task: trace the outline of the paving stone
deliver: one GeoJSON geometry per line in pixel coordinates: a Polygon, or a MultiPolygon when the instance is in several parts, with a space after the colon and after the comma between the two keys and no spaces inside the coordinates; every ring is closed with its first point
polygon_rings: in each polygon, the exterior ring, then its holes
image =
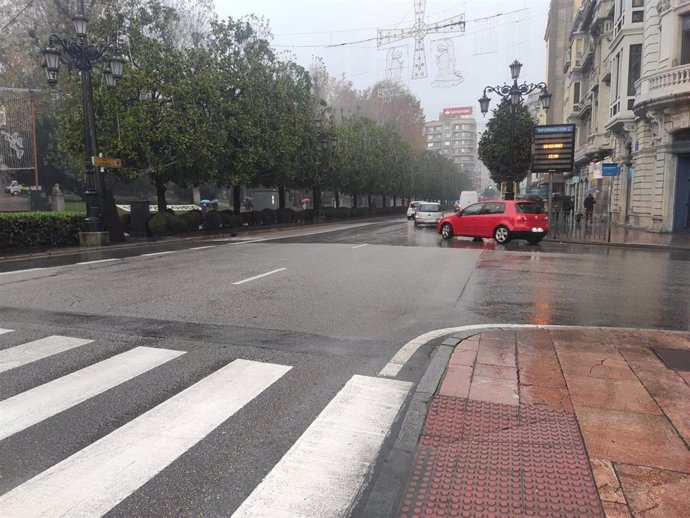
{"type": "Polygon", "coordinates": [[[637,378],[621,355],[619,360],[611,359],[595,353],[587,352],[571,352],[563,353],[559,352],[558,356],[561,366],[563,374],[566,379],[571,378],[599,378],[613,380],[622,380],[635,381],[637,378]]]}
{"type": "Polygon", "coordinates": [[[473,375],[469,393],[469,399],[474,400],[505,404],[514,405],[519,405],[519,399],[517,381],[484,377],[473,375]]]}
{"type": "Polygon", "coordinates": [[[609,460],[592,458],[590,462],[601,500],[608,502],[616,502],[625,504],[625,498],[617,476],[613,466],[609,460]]]}
{"type": "Polygon", "coordinates": [[[477,376],[502,379],[511,380],[517,382],[517,370],[514,366],[507,367],[505,366],[476,363],[474,373],[477,376]]]}
{"type": "Polygon", "coordinates": [[[617,465],[616,468],[624,491],[633,514],[647,518],[657,518],[686,517],[690,516],[690,474],[663,470],[640,466],[626,465],[617,465]]]}
{"type": "Polygon", "coordinates": [[[690,473],[690,453],[666,417],[660,416],[585,407],[575,407],[577,418],[589,452],[591,456],[623,463],[642,465],[690,473]]]}
{"type": "Polygon", "coordinates": [[[554,410],[573,412],[573,406],[567,389],[563,388],[545,387],[534,385],[526,385],[520,384],[519,388],[520,402],[521,404],[537,406],[542,406],[554,410]]]}
{"type": "Polygon", "coordinates": [[[449,365],[439,391],[439,395],[463,398],[468,398],[470,391],[470,386],[473,372],[473,368],[470,366],[458,365],[449,365]]]}
{"type": "Polygon", "coordinates": [[[632,517],[626,504],[622,503],[610,502],[605,501],[602,502],[606,518],[632,518],[632,517]]]}
{"type": "Polygon", "coordinates": [[[568,378],[567,384],[571,400],[575,407],[584,406],[658,415],[662,414],[661,410],[642,384],[638,381],[616,381],[593,378],[568,378]]]}
{"type": "Polygon", "coordinates": [[[449,365],[458,365],[473,366],[476,360],[477,352],[473,350],[456,350],[451,356],[450,360],[449,365]]]}

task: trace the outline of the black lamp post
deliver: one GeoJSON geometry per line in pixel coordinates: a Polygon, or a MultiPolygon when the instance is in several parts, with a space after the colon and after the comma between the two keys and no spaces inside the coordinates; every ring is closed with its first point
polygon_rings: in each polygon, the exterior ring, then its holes
{"type": "Polygon", "coordinates": [[[97,150],[91,80],[91,71],[94,63],[105,62],[103,74],[107,86],[115,86],[122,77],[125,59],[119,56],[107,54],[114,48],[109,44],[95,46],[88,43],[87,37],[88,19],[84,14],[84,1],[80,0],[80,13],[72,18],[78,41],[67,40],[53,34],[49,38],[48,47],[42,50],[47,79],[50,86],[55,86],[58,81],[58,70],[61,62],[71,64],[80,72],[84,126],[83,133],[85,156],[85,196],[87,208],[87,215],[84,225],[84,232],[100,232],[104,230],[101,214],[103,207],[102,197],[104,185],[103,179],[99,177],[98,188],[96,180],[97,169],[92,162],[97,150]]]}
{"type": "MultiPolygon", "coordinates": [[[[517,59],[509,66],[513,83],[505,83],[501,86],[487,86],[484,88],[483,95],[479,100],[481,112],[484,116],[488,112],[490,100],[486,92],[494,92],[502,97],[510,99],[511,107],[510,153],[510,159],[509,163],[512,167],[513,161],[513,149],[515,116],[516,110],[522,99],[522,97],[531,93],[537,89],[541,90],[540,100],[544,110],[548,111],[550,104],[552,94],[548,92],[546,83],[542,82],[536,84],[523,82],[520,86],[518,80],[522,65],[517,59]]],[[[505,199],[510,200],[514,199],[515,194],[513,187],[513,182],[509,181],[506,186],[505,199]]]]}

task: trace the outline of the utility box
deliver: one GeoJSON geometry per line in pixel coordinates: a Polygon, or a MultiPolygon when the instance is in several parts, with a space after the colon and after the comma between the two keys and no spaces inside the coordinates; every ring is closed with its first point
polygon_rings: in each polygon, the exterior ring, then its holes
{"type": "Polygon", "coordinates": [[[130,204],[130,218],[131,216],[130,225],[130,235],[134,237],[146,237],[148,234],[148,222],[150,215],[149,209],[150,205],[149,201],[132,201],[130,204]]]}
{"type": "Polygon", "coordinates": [[[45,191],[41,189],[36,189],[36,187],[31,187],[29,192],[30,198],[30,211],[49,211],[49,199],[45,191]]]}

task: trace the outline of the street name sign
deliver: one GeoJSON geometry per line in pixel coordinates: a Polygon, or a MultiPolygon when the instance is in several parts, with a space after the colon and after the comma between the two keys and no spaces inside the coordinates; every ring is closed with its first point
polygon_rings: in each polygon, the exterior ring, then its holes
{"type": "Polygon", "coordinates": [[[536,173],[551,172],[569,172],[573,170],[574,160],[575,136],[575,124],[561,124],[559,125],[539,125],[535,127],[533,141],[531,171],[536,173]]]}
{"type": "Polygon", "coordinates": [[[619,163],[602,163],[602,177],[611,176],[617,176],[620,174],[619,163]]]}
{"type": "Polygon", "coordinates": [[[116,158],[100,157],[92,157],[92,161],[93,165],[97,167],[112,168],[121,168],[121,159],[116,158]]]}

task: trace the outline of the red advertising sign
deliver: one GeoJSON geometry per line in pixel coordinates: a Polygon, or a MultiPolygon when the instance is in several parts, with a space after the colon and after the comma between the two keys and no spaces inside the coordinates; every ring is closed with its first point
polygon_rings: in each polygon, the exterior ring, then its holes
{"type": "Polygon", "coordinates": [[[443,117],[447,118],[460,117],[470,116],[473,114],[473,110],[472,106],[465,106],[461,107],[444,108],[442,113],[443,117]]]}

